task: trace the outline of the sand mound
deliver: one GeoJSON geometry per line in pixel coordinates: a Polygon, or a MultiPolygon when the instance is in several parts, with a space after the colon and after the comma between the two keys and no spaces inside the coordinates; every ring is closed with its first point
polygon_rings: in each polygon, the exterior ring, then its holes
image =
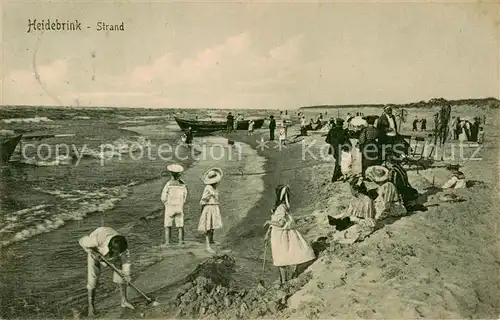
{"type": "Polygon", "coordinates": [[[179,318],[236,319],[263,317],[267,315],[275,314],[286,307],[287,299],[301,288],[310,278],[310,274],[304,274],[289,282],[286,287],[281,287],[277,284],[273,284],[264,286],[260,285],[250,290],[231,290],[231,275],[234,271],[235,263],[234,259],[226,255],[211,258],[199,265],[197,269],[187,278],[191,279],[179,288],[174,300],[167,305],[156,310],[150,316],[165,316],[179,318]]]}

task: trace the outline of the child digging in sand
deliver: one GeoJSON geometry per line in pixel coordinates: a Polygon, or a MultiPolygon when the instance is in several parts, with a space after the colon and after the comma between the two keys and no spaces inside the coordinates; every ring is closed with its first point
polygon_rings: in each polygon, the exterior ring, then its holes
{"type": "Polygon", "coordinates": [[[124,308],[134,309],[134,306],[127,300],[127,283],[131,281],[131,277],[130,273],[131,267],[130,256],[126,239],[113,229],[108,227],[100,227],[93,231],[90,235],[80,238],[79,243],[82,248],[88,253],[87,260],[87,267],[88,313],[88,317],[95,317],[95,307],[94,303],[101,270],[101,264],[106,266],[105,262],[99,256],[103,256],[106,260],[115,265],[121,266],[122,273],[125,279],[124,279],[116,272],[113,273],[113,282],[120,286],[121,302],[121,307],[124,308]]]}
{"type": "Polygon", "coordinates": [[[165,208],[164,217],[165,239],[165,245],[169,245],[171,241],[171,232],[174,221],[175,225],[178,229],[179,244],[184,244],[184,212],[183,208],[187,197],[187,189],[184,183],[179,177],[184,170],[182,166],[177,164],[166,166],[171,175],[171,179],[167,182],[162,191],[161,200],[164,204],[165,208]]]}
{"type": "Polygon", "coordinates": [[[265,226],[270,226],[266,235],[266,241],[270,235],[271,241],[271,247],[274,266],[279,267],[280,275],[280,281],[282,285],[289,279],[287,269],[288,266],[293,266],[292,277],[297,276],[297,266],[315,259],[315,253],[309,244],[296,229],[294,220],[290,213],[289,190],[288,186],[281,185],[276,188],[276,195],[275,208],[270,220],[266,221],[265,226]]]}
{"type": "Polygon", "coordinates": [[[219,196],[217,187],[223,176],[222,170],[218,168],[212,168],[205,173],[202,179],[205,185],[200,204],[202,206],[202,210],[198,227],[198,230],[205,233],[206,237],[206,250],[211,253],[215,253],[211,246],[214,242],[214,230],[222,228],[222,222],[219,205],[219,196]]]}

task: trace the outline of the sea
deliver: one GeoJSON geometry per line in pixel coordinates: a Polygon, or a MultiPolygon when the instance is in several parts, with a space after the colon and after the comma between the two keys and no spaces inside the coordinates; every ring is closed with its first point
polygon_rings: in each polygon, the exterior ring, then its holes
{"type": "MultiPolygon", "coordinates": [[[[195,137],[195,148],[189,148],[182,143],[182,134],[172,116],[224,118],[226,114],[216,110],[162,110],[102,108],[98,109],[38,108],[0,108],[0,132],[23,132],[27,135],[54,135],[43,139],[23,140],[13,155],[9,164],[0,167],[0,318],[58,318],[86,302],[86,254],[78,244],[78,239],[101,226],[113,227],[128,237],[134,261],[133,269],[136,275],[150,266],[169,257],[169,251],[159,246],[164,242],[163,227],[163,205],[160,201],[161,190],[168,177],[164,168],[171,163],[181,163],[186,169],[183,178],[188,187],[185,224],[187,243],[203,248],[204,236],[196,231],[200,210],[198,203],[203,189],[201,178],[204,172],[213,166],[222,168],[226,176],[219,189],[224,206],[224,228],[216,233],[216,241],[223,241],[224,235],[242,219],[263,194],[263,181],[260,175],[242,176],[240,172],[260,172],[264,170],[265,158],[258,156],[257,151],[242,143],[230,144],[227,139],[216,136],[195,137]]],[[[116,289],[108,277],[108,281],[103,280],[99,295],[112,294],[116,289]]],[[[260,263],[249,259],[248,269],[259,269],[260,263]]],[[[263,111],[254,115],[258,117],[265,115],[263,111]]],[[[171,267],[175,269],[175,258],[171,267]]]]}

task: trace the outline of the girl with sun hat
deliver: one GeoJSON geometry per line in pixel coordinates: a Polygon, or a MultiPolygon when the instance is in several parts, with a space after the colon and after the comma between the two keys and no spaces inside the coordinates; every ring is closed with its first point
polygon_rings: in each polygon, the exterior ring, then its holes
{"type": "Polygon", "coordinates": [[[294,220],[290,213],[289,191],[289,187],[285,185],[279,185],[276,189],[276,197],[275,208],[270,220],[266,221],[265,226],[270,225],[266,238],[270,235],[271,241],[271,248],[274,266],[279,267],[281,284],[283,284],[288,280],[287,267],[292,265],[294,269],[291,276],[297,276],[297,266],[315,259],[315,253],[309,244],[296,229],[294,220]]]}
{"type": "Polygon", "coordinates": [[[219,195],[217,187],[223,176],[222,170],[218,168],[212,168],[204,174],[202,179],[205,186],[200,202],[202,209],[198,227],[198,231],[205,232],[206,238],[206,250],[212,253],[216,252],[210,246],[215,243],[213,238],[214,236],[214,230],[222,228],[222,222],[219,205],[219,195]]]}

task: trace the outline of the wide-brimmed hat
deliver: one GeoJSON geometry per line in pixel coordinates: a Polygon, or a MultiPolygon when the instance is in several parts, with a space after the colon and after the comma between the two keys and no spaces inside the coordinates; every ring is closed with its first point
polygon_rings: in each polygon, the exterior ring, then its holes
{"type": "Polygon", "coordinates": [[[383,109],[385,111],[391,109],[392,110],[393,109],[392,106],[388,105],[385,105],[383,109]]]}
{"type": "Polygon", "coordinates": [[[202,179],[205,184],[210,185],[208,184],[213,184],[218,182],[222,179],[223,175],[223,173],[221,169],[217,168],[211,168],[204,174],[202,179]]]}
{"type": "Polygon", "coordinates": [[[389,170],[386,168],[382,166],[376,165],[377,166],[372,166],[367,168],[365,172],[365,176],[369,179],[374,182],[384,182],[388,180],[390,176],[389,175],[389,170]]]}
{"type": "Polygon", "coordinates": [[[174,173],[180,173],[184,171],[184,169],[181,165],[177,164],[171,164],[166,167],[167,171],[174,173]]]}

